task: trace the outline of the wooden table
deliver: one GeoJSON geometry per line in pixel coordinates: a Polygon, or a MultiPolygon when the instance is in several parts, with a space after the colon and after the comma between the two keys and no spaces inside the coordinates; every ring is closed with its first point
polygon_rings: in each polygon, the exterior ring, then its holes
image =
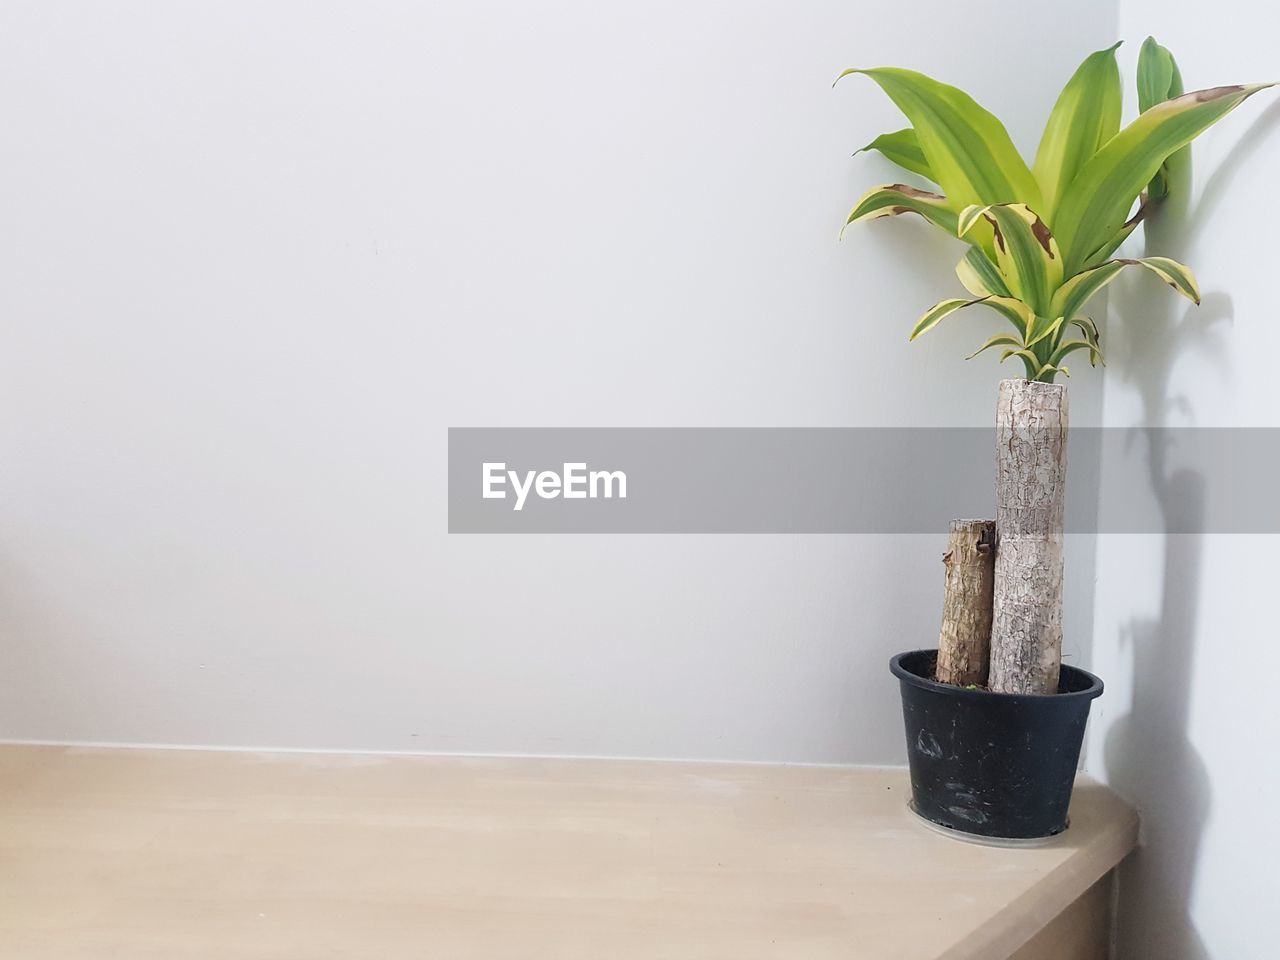
{"type": "Polygon", "coordinates": [[[937,835],[908,813],[906,771],[891,769],[620,761],[462,758],[0,746],[0,956],[24,960],[582,960],[835,960],[1085,960],[1105,958],[1108,874],[1136,842],[1136,816],[1107,789],[1083,778],[1077,788],[1070,831],[1039,849],[995,849],[937,835]]]}

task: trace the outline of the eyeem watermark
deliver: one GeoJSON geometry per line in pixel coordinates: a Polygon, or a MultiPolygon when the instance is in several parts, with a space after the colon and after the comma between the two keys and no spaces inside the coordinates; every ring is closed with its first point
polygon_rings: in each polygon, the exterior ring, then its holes
{"type": "MultiPolygon", "coordinates": [[[[995,431],[990,428],[481,428],[448,430],[448,530],[456,534],[946,534],[951,517],[990,515],[995,477],[995,431]]],[[[1077,426],[1070,430],[1066,533],[1280,534],[1280,499],[1274,495],[1280,473],[1280,428],[1094,428],[1077,426]]]]}
{"type": "Polygon", "coordinates": [[[514,493],[513,511],[521,511],[531,491],[542,499],[614,499],[627,499],[626,473],[619,471],[588,471],[586,462],[564,462],[562,472],[550,470],[521,472],[507,469],[505,462],[483,462],[482,467],[482,495],[484,499],[507,499],[509,486],[514,493]]]}

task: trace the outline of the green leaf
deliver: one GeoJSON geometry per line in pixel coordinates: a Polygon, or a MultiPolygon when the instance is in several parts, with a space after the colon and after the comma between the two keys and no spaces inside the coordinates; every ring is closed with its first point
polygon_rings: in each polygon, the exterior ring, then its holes
{"type": "Polygon", "coordinates": [[[957,216],[949,206],[946,197],[903,184],[893,184],[871,188],[857,203],[847,218],[845,227],[858,222],[908,213],[915,213],[952,235],[956,236],[957,216]]]}
{"type": "Polygon", "coordinates": [[[869,151],[876,151],[907,171],[915,173],[929,180],[936,182],[913,129],[908,128],[880,136],[854,154],[869,151]]]}
{"type": "Polygon", "coordinates": [[[1196,303],[1200,303],[1200,291],[1194,275],[1190,268],[1170,258],[1162,257],[1151,257],[1140,259],[1118,259],[1108,261],[1073,277],[1061,286],[1053,298],[1050,311],[1056,316],[1074,318],[1091,297],[1112,281],[1126,266],[1137,265],[1150,270],[1181,294],[1196,303]]]}
{"type": "Polygon", "coordinates": [[[1174,91],[1177,72],[1176,65],[1170,52],[1159,44],[1150,35],[1141,46],[1137,66],[1137,83],[1139,107],[1140,112],[1145,112],[1154,106],[1175,96],[1181,95],[1181,90],[1174,91]]]}
{"type": "Polygon", "coordinates": [[[900,68],[846,69],[836,81],[851,74],[864,74],[877,83],[910,120],[933,176],[956,211],[969,205],[1022,202],[1038,209],[1042,203],[1039,187],[1001,122],[960,89],[937,81],[921,73],[900,68]]]}
{"type": "Polygon", "coordinates": [[[1121,78],[1115,54],[1119,42],[1108,49],[1095,52],[1085,59],[1062,91],[1047,122],[1037,153],[1033,170],[1044,196],[1044,207],[1038,208],[1050,222],[1063,194],[1083,165],[1109,140],[1119,131],[1122,101],[1121,78]]]}
{"type": "Polygon", "coordinates": [[[1066,275],[1076,274],[1089,255],[1111,240],[1123,226],[1133,203],[1167,158],[1253,94],[1272,84],[1256,84],[1245,86],[1227,86],[1198,91],[1152,107],[1110,140],[1080,171],[1068,188],[1054,217],[1054,232],[1065,258],[1066,275]]]}
{"type": "MultiPolygon", "coordinates": [[[[1184,92],[1181,76],[1171,52],[1157,43],[1153,37],[1148,37],[1141,47],[1137,70],[1137,85],[1140,111],[1145,112],[1159,103],[1181,96],[1184,92]]],[[[1147,194],[1152,201],[1159,201],[1168,194],[1171,179],[1176,176],[1176,169],[1187,162],[1187,148],[1183,148],[1172,155],[1165,161],[1147,186],[1147,194]]]]}
{"type": "Polygon", "coordinates": [[[1039,216],[1024,204],[1000,204],[983,207],[972,206],[965,209],[959,217],[957,231],[964,238],[976,224],[986,221],[992,229],[996,265],[1011,294],[1027,304],[1038,313],[1047,313],[1053,293],[1063,282],[1063,261],[1055,239],[1039,216]]]}
{"type": "Polygon", "coordinates": [[[971,247],[962,260],[957,264],[956,273],[963,286],[976,297],[998,296],[1003,297],[1010,296],[1010,292],[998,269],[979,247],[971,247]]]}

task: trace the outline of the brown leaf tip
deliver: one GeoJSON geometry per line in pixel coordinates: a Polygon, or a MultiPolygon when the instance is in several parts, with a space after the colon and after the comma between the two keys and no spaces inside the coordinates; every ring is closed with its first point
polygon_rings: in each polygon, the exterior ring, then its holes
{"type": "Polygon", "coordinates": [[[1197,91],[1191,94],[1196,102],[1206,102],[1243,91],[1245,88],[1240,85],[1226,85],[1197,91]]]}
{"type": "Polygon", "coordinates": [[[944,196],[904,184],[892,184],[889,189],[897,191],[911,197],[934,200],[945,200],[944,196]]]}

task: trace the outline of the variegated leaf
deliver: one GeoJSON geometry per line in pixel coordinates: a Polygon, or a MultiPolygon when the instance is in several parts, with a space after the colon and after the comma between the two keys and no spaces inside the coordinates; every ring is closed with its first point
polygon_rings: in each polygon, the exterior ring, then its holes
{"type": "Polygon", "coordinates": [[[866,220],[895,216],[906,213],[915,213],[954,236],[956,232],[957,216],[943,196],[903,184],[892,184],[873,188],[863,195],[848,216],[845,226],[866,220]]]}
{"type": "Polygon", "coordinates": [[[964,238],[978,222],[987,221],[994,233],[995,263],[1010,292],[1039,313],[1048,313],[1051,297],[1063,280],[1063,261],[1055,239],[1041,218],[1024,204],[1001,204],[982,207],[972,206],[961,212],[957,227],[958,233],[964,238]]]}
{"type": "Polygon", "coordinates": [[[1008,319],[1022,337],[1026,336],[1027,332],[1035,322],[1035,313],[1026,303],[1016,298],[992,296],[984,298],[981,302],[985,305],[995,310],[1008,319]]]}
{"type": "Polygon", "coordinates": [[[1078,316],[1069,321],[1070,325],[1077,327],[1081,332],[1085,341],[1091,349],[1090,358],[1091,366],[1106,365],[1105,359],[1101,348],[1099,330],[1093,320],[1084,316],[1078,316]]]}
{"type": "Polygon", "coordinates": [[[1073,352],[1084,349],[1089,351],[1091,367],[1101,363],[1105,366],[1105,361],[1100,350],[1096,345],[1084,340],[1075,339],[1062,342],[1053,352],[1050,356],[1048,362],[1056,366],[1064,359],[1073,352]]]}
{"type": "Polygon", "coordinates": [[[1201,293],[1196,278],[1190,268],[1171,258],[1156,256],[1139,259],[1122,261],[1128,264],[1135,264],[1145,267],[1153,272],[1177,292],[1198,305],[1201,303],[1201,293]]]}
{"type": "Polygon", "coordinates": [[[1022,346],[1021,340],[1011,334],[998,334],[988,339],[978,350],[966,357],[966,360],[971,360],[992,347],[999,346],[1008,346],[1016,349],[1022,346]]]}
{"type": "Polygon", "coordinates": [[[1083,316],[1078,316],[1071,319],[1069,323],[1077,327],[1088,341],[1096,347],[1100,345],[1100,334],[1097,326],[1091,318],[1083,316]]]}
{"type": "Polygon", "coordinates": [[[1031,347],[1054,335],[1061,327],[1063,323],[1063,317],[1058,317],[1051,321],[1047,321],[1042,324],[1037,324],[1033,333],[1030,332],[1023,345],[1031,347]]]}
{"type": "Polygon", "coordinates": [[[1006,297],[1010,295],[1008,288],[996,267],[980,248],[975,246],[970,249],[956,267],[956,274],[963,286],[976,297],[989,296],[999,296],[1006,297]]]}
{"type": "Polygon", "coordinates": [[[961,298],[951,298],[939,302],[923,314],[911,332],[908,340],[913,340],[930,330],[942,320],[954,312],[983,301],[981,299],[969,300],[961,298]]]}
{"type": "Polygon", "coordinates": [[[1007,350],[1000,358],[1001,363],[1015,356],[1019,357],[1024,364],[1028,380],[1036,380],[1039,374],[1041,365],[1040,360],[1029,350],[1025,349],[1007,350]]]}
{"type": "Polygon", "coordinates": [[[1085,305],[1090,298],[1113,280],[1126,266],[1137,265],[1150,270],[1181,294],[1196,303],[1200,303],[1200,292],[1194,275],[1190,268],[1170,258],[1162,257],[1150,257],[1139,259],[1118,259],[1108,261],[1074,276],[1059,288],[1052,301],[1050,312],[1057,316],[1073,318],[1085,305]]]}
{"type": "Polygon", "coordinates": [[[990,307],[1009,319],[1018,331],[1020,337],[1024,335],[1028,323],[1035,319],[1027,305],[1015,299],[990,296],[984,296],[972,299],[954,298],[943,300],[929,309],[917,322],[908,340],[913,340],[934,327],[943,319],[961,309],[980,304],[990,307]]]}

